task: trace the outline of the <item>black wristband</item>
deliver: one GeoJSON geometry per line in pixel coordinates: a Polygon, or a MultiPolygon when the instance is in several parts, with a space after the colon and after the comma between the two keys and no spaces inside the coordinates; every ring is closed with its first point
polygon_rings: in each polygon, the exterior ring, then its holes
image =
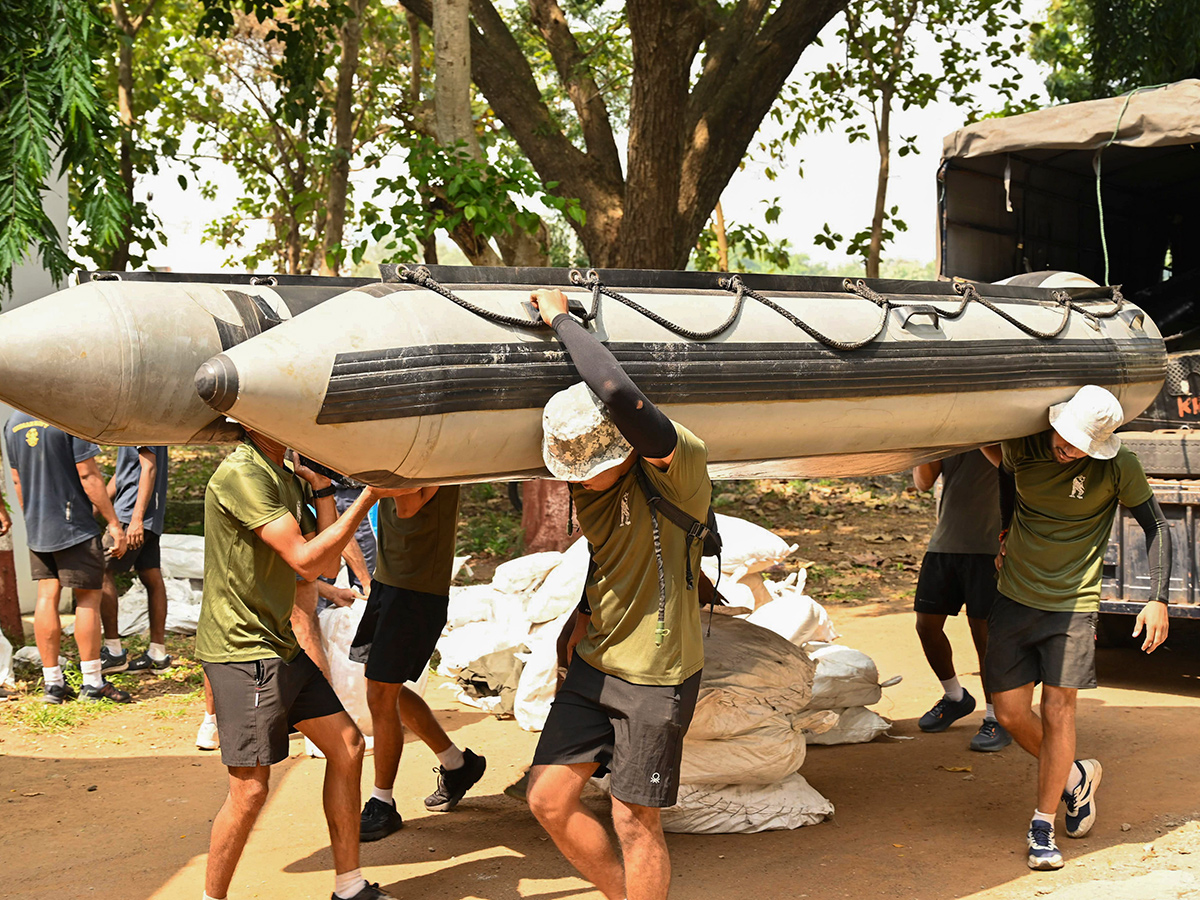
{"type": "Polygon", "coordinates": [[[336,486],[332,484],[324,488],[312,491],[314,499],[320,499],[334,496],[337,490],[336,486]]]}

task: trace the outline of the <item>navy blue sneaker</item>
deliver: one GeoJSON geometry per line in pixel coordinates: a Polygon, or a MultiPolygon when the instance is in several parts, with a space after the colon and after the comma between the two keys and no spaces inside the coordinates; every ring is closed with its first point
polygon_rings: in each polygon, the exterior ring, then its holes
{"type": "Polygon", "coordinates": [[[1063,867],[1063,858],[1056,845],[1053,825],[1039,820],[1032,820],[1027,834],[1029,850],[1027,863],[1030,869],[1039,870],[1055,870],[1063,867]]]}
{"type": "Polygon", "coordinates": [[[123,672],[129,669],[128,653],[124,648],[119,655],[111,653],[107,647],[101,646],[100,657],[102,666],[101,673],[105,675],[107,674],[123,672]]]}
{"type": "Polygon", "coordinates": [[[1072,838],[1079,838],[1088,834],[1094,823],[1096,816],[1095,793],[1101,781],[1103,772],[1101,764],[1095,759],[1075,760],[1074,765],[1081,775],[1082,780],[1073,791],[1064,791],[1063,796],[1066,806],[1065,822],[1067,835],[1072,838]]]}
{"type": "Polygon", "coordinates": [[[962,698],[958,701],[953,701],[944,696],[927,712],[918,721],[918,726],[923,732],[936,733],[946,730],[957,720],[972,713],[976,707],[976,700],[964,689],[962,698]]]}
{"type": "Polygon", "coordinates": [[[969,747],[972,751],[987,752],[996,752],[1003,749],[1012,743],[1012,736],[994,719],[985,718],[978,731],[971,741],[969,747]]]}

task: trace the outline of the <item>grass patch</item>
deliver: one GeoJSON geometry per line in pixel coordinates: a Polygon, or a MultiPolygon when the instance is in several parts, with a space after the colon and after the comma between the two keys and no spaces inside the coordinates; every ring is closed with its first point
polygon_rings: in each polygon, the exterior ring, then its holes
{"type": "Polygon", "coordinates": [[[457,547],[457,555],[469,555],[477,559],[490,558],[502,561],[519,555],[523,548],[523,534],[520,515],[509,502],[507,487],[502,484],[483,483],[466,486],[462,489],[457,547]]]}

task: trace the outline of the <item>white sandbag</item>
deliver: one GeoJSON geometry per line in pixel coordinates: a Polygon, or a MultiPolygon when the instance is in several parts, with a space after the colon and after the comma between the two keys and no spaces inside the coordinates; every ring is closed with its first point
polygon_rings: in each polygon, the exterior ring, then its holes
{"type": "Polygon", "coordinates": [[[808,596],[792,591],[759,607],[747,617],[747,621],[771,630],[798,646],[814,641],[829,642],[839,637],[825,608],[808,596]]]}
{"type": "Polygon", "coordinates": [[[788,543],[767,529],[743,519],[717,514],[717,526],[722,539],[721,568],[723,573],[738,579],[749,573],[760,572],[782,562],[796,550],[799,545],[788,543]]]}
{"type": "Polygon", "coordinates": [[[462,587],[454,586],[450,587],[446,629],[453,630],[473,622],[490,621],[497,613],[497,601],[503,602],[507,598],[489,585],[473,585],[462,587]]]}
{"type": "Polygon", "coordinates": [[[688,735],[693,740],[721,739],[747,732],[778,714],[799,712],[810,704],[815,665],[806,653],[772,631],[735,618],[715,616],[710,620],[704,617],[705,662],[698,701],[688,735]]]}
{"type": "MultiPolygon", "coordinates": [[[[717,588],[725,602],[726,607],[733,610],[737,610],[739,614],[747,614],[755,609],[755,597],[751,587],[741,582],[726,578],[721,581],[717,588]]],[[[756,575],[750,577],[760,577],[756,575]]]]}
{"type": "Polygon", "coordinates": [[[578,605],[586,580],[589,558],[586,540],[580,538],[563,554],[560,562],[546,576],[544,581],[525,601],[524,614],[527,621],[534,624],[555,620],[564,613],[578,605]]]}
{"type": "Polygon", "coordinates": [[[473,573],[471,567],[469,566],[470,556],[454,556],[453,561],[451,579],[453,581],[458,578],[460,574],[471,577],[473,573]]]}
{"type": "MultiPolygon", "coordinates": [[[[41,667],[42,663],[38,648],[34,645],[27,645],[15,651],[12,655],[12,660],[13,664],[20,663],[41,667]]],[[[58,663],[60,667],[64,667],[68,666],[69,662],[66,658],[60,655],[58,663]]]]}
{"type": "Polygon", "coordinates": [[[872,705],[881,699],[882,691],[876,666],[872,659],[863,652],[836,644],[816,643],[807,645],[808,653],[816,663],[816,675],[813,683],[811,709],[839,709],[872,705]]]}
{"type": "Polygon", "coordinates": [[[802,568],[788,575],[782,582],[765,581],[768,591],[777,599],[793,592],[803,595],[805,591],[807,576],[807,568],[802,568]]]}
{"type": "Polygon", "coordinates": [[[556,693],[558,670],[557,638],[568,619],[574,618],[574,610],[569,610],[554,621],[536,627],[536,637],[531,633],[528,652],[516,654],[524,664],[519,679],[513,710],[517,723],[523,730],[536,732],[542,730],[556,693]]]}
{"type": "Polygon", "coordinates": [[[780,781],[800,769],[806,755],[806,743],[803,731],[788,715],[777,715],[745,733],[721,739],[695,740],[689,733],[684,742],[680,779],[680,784],[770,784],[780,781]]]}
{"type": "Polygon", "coordinates": [[[555,551],[546,551],[519,557],[499,565],[494,572],[491,587],[499,592],[507,594],[521,594],[535,590],[544,580],[549,572],[559,565],[563,557],[562,553],[555,551]]]}
{"type": "Polygon", "coordinates": [[[783,830],[821,823],[833,815],[834,807],[829,801],[810,786],[802,775],[794,773],[779,783],[768,785],[728,785],[706,784],[680,785],[677,806],[662,810],[661,818],[664,831],[675,833],[713,834],[726,833],[754,833],[770,830],[783,830]]]}
{"type": "Polygon", "coordinates": [[[199,535],[171,534],[162,534],[160,540],[161,566],[164,578],[204,579],[204,538],[199,535]]]}
{"type": "Polygon", "coordinates": [[[528,624],[521,621],[507,624],[502,621],[472,622],[443,635],[436,646],[440,656],[438,674],[453,678],[477,660],[498,652],[513,652],[524,644],[529,632],[528,624]]]}
{"type": "Polygon", "coordinates": [[[753,608],[756,609],[772,601],[775,597],[766,586],[765,577],[762,572],[749,573],[738,580],[737,584],[749,588],[753,598],[753,608]]]}
{"type": "Polygon", "coordinates": [[[887,732],[892,725],[889,721],[871,710],[861,707],[832,711],[839,714],[839,720],[836,726],[824,732],[815,734],[806,733],[808,744],[832,745],[869,742],[887,732]]]}
{"type": "Polygon", "coordinates": [[[0,686],[11,683],[13,672],[13,647],[4,634],[0,632],[0,686]]]}

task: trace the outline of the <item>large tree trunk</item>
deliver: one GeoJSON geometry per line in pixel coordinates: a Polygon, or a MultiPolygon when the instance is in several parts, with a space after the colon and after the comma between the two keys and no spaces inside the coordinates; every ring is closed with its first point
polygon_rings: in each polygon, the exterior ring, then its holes
{"type": "Polygon", "coordinates": [[[568,485],[564,482],[545,480],[524,481],[522,493],[522,526],[524,534],[524,553],[532,553],[550,550],[563,551],[579,536],[578,531],[568,535],[568,519],[570,507],[568,485]]]}
{"type": "MultiPolygon", "coordinates": [[[[119,149],[119,168],[127,199],[132,210],[134,191],[134,175],[132,158],[133,128],[134,123],[133,104],[134,79],[133,70],[133,46],[138,31],[154,4],[154,0],[135,19],[131,19],[122,0],[112,0],[111,7],[115,23],[122,37],[118,39],[117,93],[118,117],[120,126],[119,149]]],[[[133,233],[133,222],[128,220],[121,235],[108,260],[108,269],[122,272],[128,267],[133,233]]]]}
{"type": "Polygon", "coordinates": [[[355,145],[354,122],[355,115],[354,96],[354,85],[359,59],[363,27],[362,16],[369,0],[349,0],[350,15],[340,29],[341,51],[335,97],[333,121],[334,125],[333,162],[329,175],[329,184],[326,202],[326,217],[322,233],[322,247],[319,271],[321,275],[337,275],[340,267],[338,260],[332,257],[343,241],[346,213],[350,164],[355,145]]]}
{"type": "Polygon", "coordinates": [[[880,114],[877,135],[877,146],[879,157],[879,165],[876,197],[871,229],[871,236],[866,264],[866,277],[871,278],[879,278],[883,228],[886,212],[886,201],[890,164],[890,110],[892,97],[890,90],[884,89],[880,99],[880,114]]]}

